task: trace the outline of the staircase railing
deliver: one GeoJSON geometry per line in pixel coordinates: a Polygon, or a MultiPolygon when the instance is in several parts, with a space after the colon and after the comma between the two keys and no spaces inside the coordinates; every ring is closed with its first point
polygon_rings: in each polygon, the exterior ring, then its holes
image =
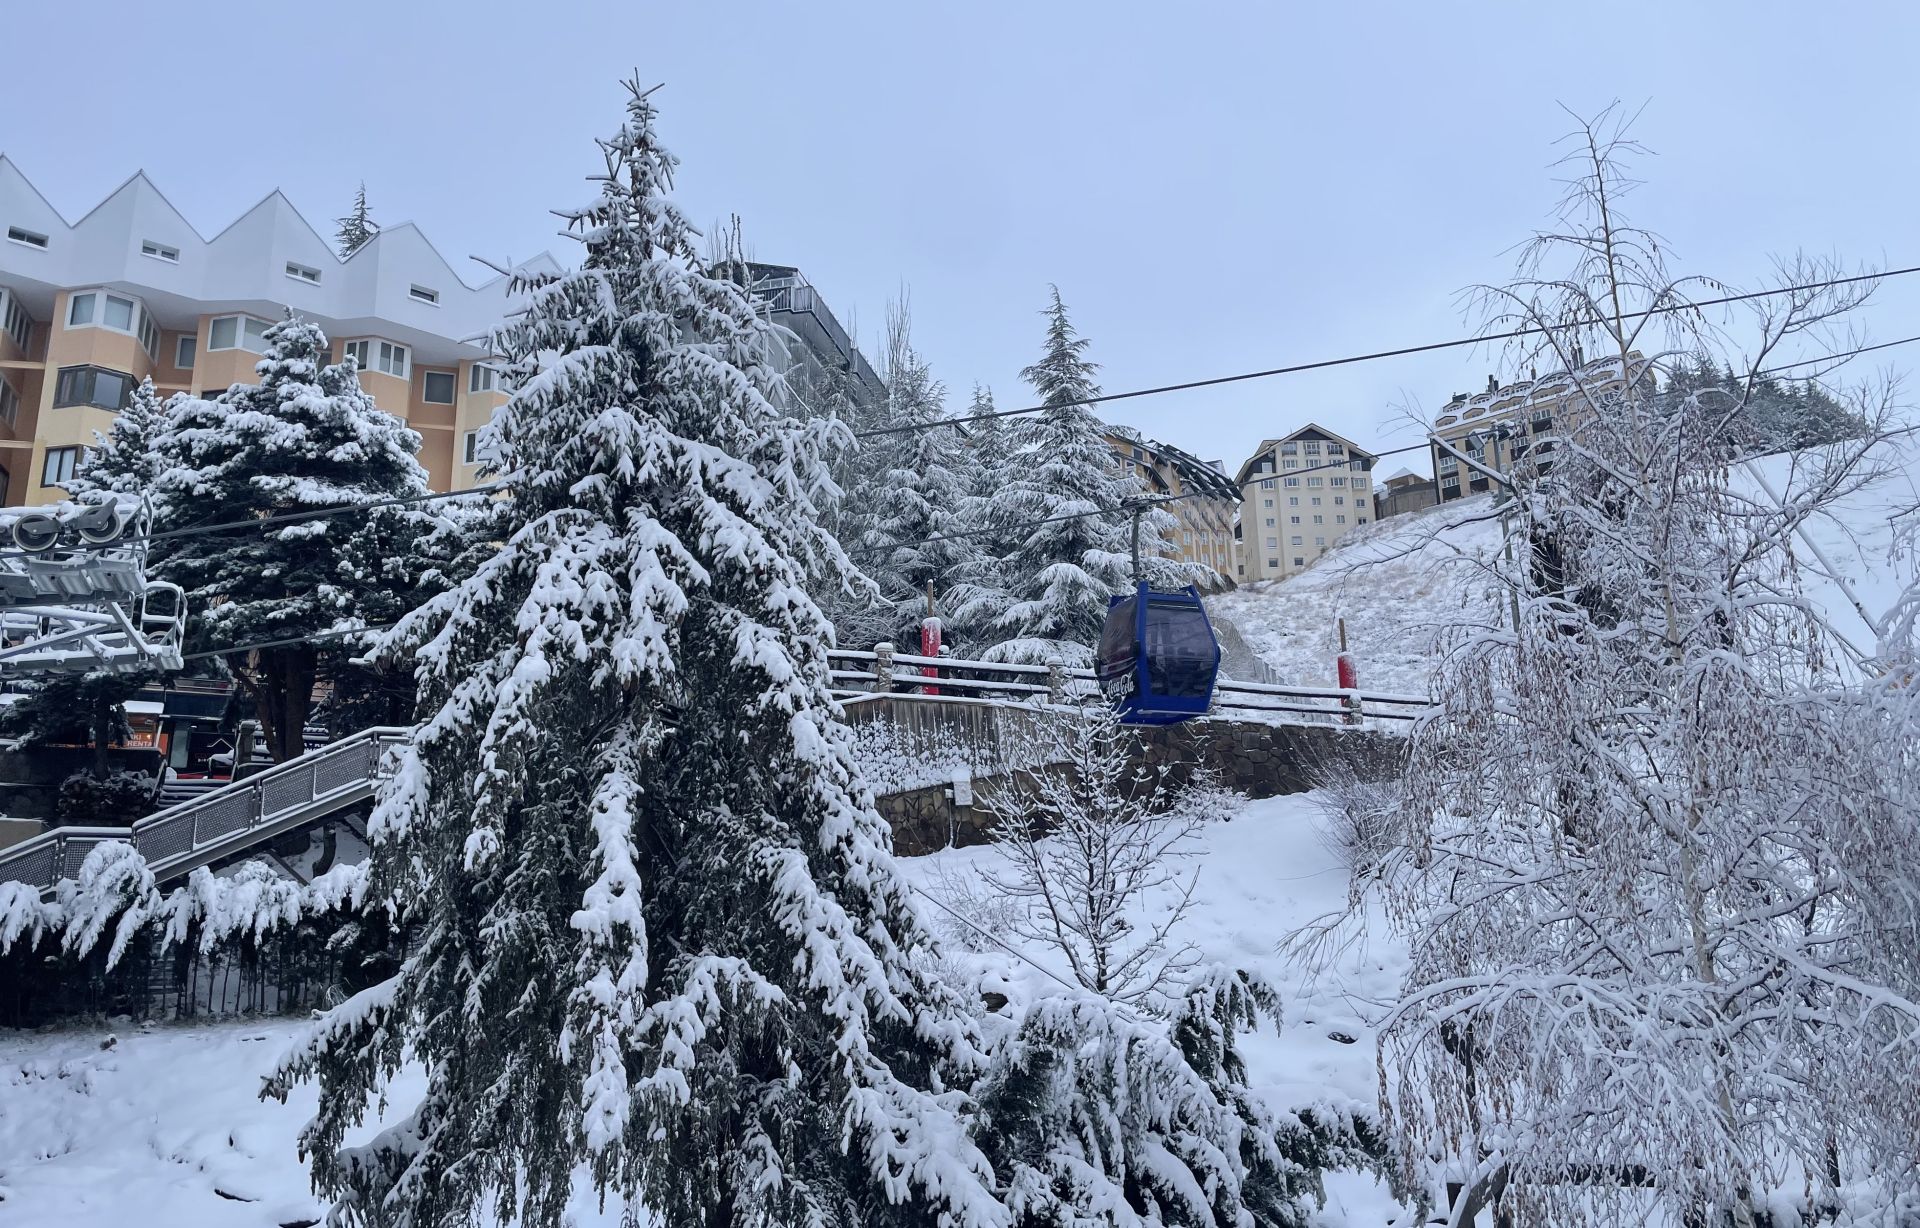
{"type": "Polygon", "coordinates": [[[0,852],[0,882],[17,881],[48,890],[61,879],[76,877],[89,851],[105,841],[129,842],[143,855],[158,882],[170,879],[275,837],[295,827],[373,796],[386,750],[407,740],[409,730],[376,726],[274,766],[262,772],[138,820],[129,828],[59,827],[0,852]]]}

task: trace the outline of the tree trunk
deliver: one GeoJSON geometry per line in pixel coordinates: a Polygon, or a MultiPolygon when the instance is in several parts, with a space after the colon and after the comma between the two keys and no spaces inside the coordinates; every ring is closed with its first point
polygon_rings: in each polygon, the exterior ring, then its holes
{"type": "Polygon", "coordinates": [[[275,762],[283,762],[304,752],[304,730],[311,705],[311,696],[316,674],[316,652],[306,645],[259,652],[255,656],[255,673],[259,683],[255,688],[256,708],[269,753],[275,762]]]}
{"type": "Polygon", "coordinates": [[[113,706],[105,693],[101,692],[94,697],[91,711],[92,773],[95,779],[105,779],[109,774],[109,758],[108,749],[112,734],[113,706]]]}

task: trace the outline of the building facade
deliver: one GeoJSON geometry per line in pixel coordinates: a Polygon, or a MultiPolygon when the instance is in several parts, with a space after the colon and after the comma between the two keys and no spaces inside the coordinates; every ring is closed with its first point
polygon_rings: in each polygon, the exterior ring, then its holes
{"type": "MultiPolygon", "coordinates": [[[[435,490],[456,489],[476,483],[475,434],[505,399],[487,341],[508,306],[505,276],[468,286],[413,223],[388,227],[344,260],[277,190],[211,238],[204,238],[141,172],[78,220],[69,224],[5,156],[0,156],[0,471],[0,506],[55,502],[96,433],[105,434],[138,381],[150,377],[162,397],[178,392],[211,395],[237,382],[253,382],[266,328],[291,312],[320,326],[329,337],[333,361],[355,355],[362,385],[381,408],[408,422],[422,437],[421,461],[435,490]]],[[[524,268],[559,271],[544,255],[524,268]]]]}
{"type": "Polygon", "coordinates": [[[1241,465],[1234,481],[1240,497],[1238,578],[1244,583],[1285,578],[1313,564],[1346,533],[1375,519],[1374,493],[1370,482],[1376,456],[1317,424],[1310,423],[1285,437],[1263,440],[1257,452],[1241,465]]]}
{"type": "Polygon", "coordinates": [[[788,332],[788,379],[804,386],[821,380],[830,369],[847,373],[851,381],[850,394],[876,404],[885,399],[885,384],[817,290],[796,267],[749,263],[746,267],[750,293],[767,305],[771,321],[788,332]]]}
{"type": "Polygon", "coordinates": [[[1155,497],[1179,496],[1177,500],[1166,504],[1165,508],[1177,522],[1170,534],[1165,556],[1211,568],[1227,583],[1236,576],[1233,525],[1238,496],[1220,461],[1203,461],[1181,449],[1146,438],[1126,427],[1112,427],[1105,438],[1113,451],[1116,470],[1130,473],[1146,493],[1155,497]]]}
{"type": "Polygon", "coordinates": [[[1403,469],[1379,484],[1374,496],[1376,516],[1380,519],[1422,510],[1437,505],[1438,495],[1435,481],[1403,469]]]}
{"type": "MultiPolygon", "coordinates": [[[[1601,401],[1649,373],[1649,363],[1638,351],[1630,351],[1624,365],[1618,355],[1588,362],[1574,349],[1574,368],[1501,386],[1490,374],[1486,391],[1476,394],[1456,393],[1436,418],[1434,434],[1481,466],[1501,474],[1520,471],[1545,472],[1563,438],[1601,401]]],[[[1490,491],[1496,484],[1490,476],[1434,444],[1431,449],[1440,503],[1490,491]]]]}

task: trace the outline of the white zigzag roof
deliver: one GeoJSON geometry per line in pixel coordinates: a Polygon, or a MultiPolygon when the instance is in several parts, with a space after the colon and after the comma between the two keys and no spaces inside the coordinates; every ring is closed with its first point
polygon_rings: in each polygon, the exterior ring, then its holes
{"type": "MultiPolygon", "coordinates": [[[[200,314],[232,310],[276,320],[287,310],[320,323],[332,337],[379,336],[413,345],[420,360],[441,362],[485,356],[485,337],[508,310],[507,278],[499,275],[470,286],[411,221],[386,227],[351,256],[343,260],[277,188],[210,239],[202,236],[142,172],[137,172],[77,221],[69,223],[4,154],[0,154],[0,280],[38,320],[50,318],[57,290],[100,285],[140,296],[164,328],[187,329],[200,314]],[[3,238],[7,227],[45,238],[44,248],[3,238]],[[178,253],[177,262],[142,254],[149,242],[178,253]],[[318,285],[287,273],[290,263],[319,272],[318,285]],[[425,303],[411,293],[416,286],[437,295],[437,303],[425,303]]],[[[518,268],[560,271],[551,255],[543,253],[518,268]]]]}

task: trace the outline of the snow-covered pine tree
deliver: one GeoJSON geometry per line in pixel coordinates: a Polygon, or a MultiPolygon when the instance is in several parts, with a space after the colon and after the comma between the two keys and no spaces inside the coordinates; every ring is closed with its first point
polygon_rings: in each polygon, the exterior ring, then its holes
{"type": "MultiPolygon", "coordinates": [[[[980,538],[971,534],[967,514],[979,479],[971,452],[959,445],[958,431],[946,426],[899,435],[884,452],[894,462],[867,495],[868,513],[857,560],[877,585],[891,615],[887,637],[909,651],[917,651],[918,630],[926,613],[926,594],[931,584],[938,610],[948,614],[971,601],[970,577],[982,556],[980,538]]],[[[907,310],[902,304],[890,315],[886,369],[890,421],[897,425],[929,425],[945,418],[944,386],[933,376],[925,358],[912,348],[907,310]]]]}
{"type": "MultiPolygon", "coordinates": [[[[290,319],[268,329],[258,385],[236,385],[215,401],[177,397],[172,403],[156,448],[164,461],[156,485],[163,527],[233,522],[425,495],[426,475],[416,459],[420,437],[361,390],[350,363],[325,367],[326,339],[318,326],[290,319]]],[[[368,570],[366,536],[403,519],[430,529],[430,513],[404,506],[373,519],[363,511],[175,538],[155,543],[156,571],[185,588],[194,617],[192,639],[203,649],[289,639],[368,624],[390,580],[368,570]]],[[[225,655],[225,661],[258,713],[268,746],[277,761],[301,753],[313,687],[322,654],[354,651],[344,645],[292,644],[225,655]]]]}
{"type": "Polygon", "coordinates": [[[86,496],[99,492],[152,495],[162,465],[157,447],[171,405],[185,394],[177,394],[163,405],[150,378],[143,378],[130,395],[127,403],[116,415],[111,430],[103,436],[96,434],[96,446],[88,451],[65,488],[75,500],[85,502],[86,496]]]}
{"type": "MultiPolygon", "coordinates": [[[[1075,334],[1057,287],[1053,289],[1043,358],[1021,372],[1048,409],[1010,428],[1005,482],[987,498],[986,525],[997,530],[1005,604],[990,625],[989,659],[1028,662],[1058,659],[1075,666],[1088,663],[1106,612],[1108,595],[1126,590],[1132,580],[1129,503],[1142,493],[1117,465],[1101,424],[1084,403],[1100,393],[1093,377],[1098,367],[1084,357],[1090,341],[1075,334]]],[[[985,609],[976,603],[960,610],[963,621],[979,620],[985,609]]]]}
{"type": "Polygon", "coordinates": [[[324,1095],[304,1138],[317,1181],[352,1223],[456,1223],[489,1208],[506,1220],[549,1228],[562,1222],[576,1167],[670,1225],[1004,1225],[985,1160],[966,1139],[950,1081],[981,1067],[970,1013],[911,954],[924,940],[830,701],[826,622],[801,585],[842,553],[817,520],[826,444],[844,428],[781,410],[770,327],[741,286],[703,271],[690,226],[666,197],[675,160],[657,143],[653,102],[632,82],[625,126],[606,142],[599,198],[566,216],[583,249],[580,270],[536,287],[508,340],[518,390],[496,420],[496,447],[511,487],[504,547],[462,585],[403,621],[385,651],[420,661],[421,724],[375,811],[371,898],[395,901],[419,937],[401,972],[332,1011],[269,1088],[317,1076],[324,1095]],[[342,1142],[406,1058],[426,1065],[426,1087],[399,1124],[360,1148],[342,1142]]]}
{"type": "MultiPolygon", "coordinates": [[[[1920,1126],[1920,892],[1910,640],[1893,632],[1894,614],[1868,611],[1881,651],[1863,648],[1812,599],[1796,531],[1872,475],[1872,439],[1800,459],[1780,499],[1737,461],[1749,445],[1739,402],[1707,388],[1674,400],[1656,391],[1659,368],[1703,347],[1683,282],[1662,267],[1661,246],[1621,220],[1624,139],[1603,120],[1575,134],[1581,166],[1556,223],[1525,252],[1519,282],[1490,290],[1490,331],[1540,335],[1555,367],[1602,338],[1610,365],[1585,367],[1573,411],[1560,413],[1551,471],[1518,470],[1508,556],[1491,571],[1513,594],[1511,626],[1463,629],[1434,684],[1439,710],[1415,727],[1402,807],[1419,854],[1386,897],[1413,942],[1404,996],[1382,1029],[1382,1082],[1412,1180],[1424,1178],[1427,1156],[1447,1156],[1470,1191],[1453,1222],[1467,1223],[1490,1196],[1514,1222],[1577,1225],[1656,1221],[1717,1227],[1781,1221],[1768,1207],[1798,1201],[1794,1220],[1905,1223],[1920,1200],[1912,1143],[1920,1126]],[[1651,319],[1677,331],[1665,354],[1653,352],[1651,319]]],[[[1787,291],[1758,302],[1751,369],[1859,301],[1860,287],[1787,291]]],[[[1843,271],[1806,261],[1783,270],[1786,284],[1822,286],[1843,271]]]]}
{"type": "Polygon", "coordinates": [[[381,227],[371,219],[364,182],[356,190],[354,201],[347,215],[337,219],[336,246],[339,255],[343,259],[350,256],[374,237],[381,227]]]}

